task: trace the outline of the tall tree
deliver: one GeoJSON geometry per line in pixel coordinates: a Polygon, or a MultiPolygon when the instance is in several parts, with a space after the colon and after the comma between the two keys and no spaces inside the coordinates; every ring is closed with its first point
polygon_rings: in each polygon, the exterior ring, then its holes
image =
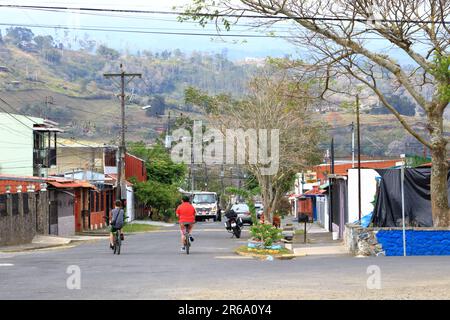
{"type": "Polygon", "coordinates": [[[34,35],[31,29],[26,28],[22,27],[12,27],[6,29],[6,35],[9,40],[15,45],[17,45],[21,43],[22,42],[26,42],[28,43],[32,41],[34,35]]]}
{"type": "Polygon", "coordinates": [[[200,92],[196,94],[191,87],[189,91],[191,102],[195,97],[199,99],[198,104],[203,106],[208,114],[208,120],[213,128],[218,128],[226,138],[227,150],[226,157],[229,157],[229,129],[236,129],[243,133],[236,137],[241,142],[241,146],[245,146],[245,150],[237,150],[236,155],[243,152],[243,166],[258,180],[264,204],[265,221],[271,222],[280,200],[291,187],[295,174],[300,171],[320,162],[321,154],[318,146],[321,139],[321,130],[324,126],[319,122],[314,120],[310,108],[307,86],[302,85],[295,81],[285,72],[260,75],[249,84],[249,93],[243,100],[234,100],[229,97],[222,95],[211,97],[200,92]],[[261,130],[267,130],[270,136],[268,144],[264,146],[263,135],[261,130]],[[278,148],[274,149],[273,140],[274,130],[278,130],[278,148]],[[264,158],[269,150],[263,150],[270,145],[271,163],[264,158]],[[277,170],[267,169],[273,165],[273,161],[277,162],[277,170]],[[257,162],[251,159],[258,153],[257,162]]]}
{"type": "Polygon", "coordinates": [[[193,0],[193,5],[187,7],[180,20],[193,19],[203,25],[213,21],[219,29],[229,30],[233,24],[246,15],[253,15],[255,26],[266,26],[282,21],[286,24],[290,22],[296,35],[292,40],[300,46],[307,46],[312,49],[313,62],[303,66],[302,72],[313,72],[322,82],[324,89],[322,97],[329,91],[333,91],[333,83],[330,79],[348,75],[370,88],[386,108],[390,110],[407,131],[431,151],[432,159],[431,190],[431,200],[433,223],[436,227],[450,227],[450,214],[447,191],[447,177],[448,171],[447,150],[448,139],[445,135],[443,123],[445,110],[450,100],[450,58],[449,54],[450,34],[449,21],[450,1],[446,0],[261,0],[193,0]],[[404,89],[423,111],[426,117],[429,138],[425,137],[404,118],[389,101],[386,93],[380,89],[380,81],[383,73],[390,74],[395,80],[398,87],[404,89]],[[379,39],[403,52],[403,56],[414,63],[415,68],[411,71],[401,65],[393,54],[394,50],[375,50],[367,41],[372,38],[379,39]]]}

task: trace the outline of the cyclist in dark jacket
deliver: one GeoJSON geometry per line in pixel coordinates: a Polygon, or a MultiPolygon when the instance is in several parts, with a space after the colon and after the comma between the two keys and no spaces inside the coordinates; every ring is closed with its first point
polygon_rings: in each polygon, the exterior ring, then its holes
{"type": "MultiPolygon", "coordinates": [[[[115,201],[115,207],[112,211],[112,217],[110,225],[111,226],[110,235],[110,244],[111,250],[114,246],[114,234],[118,229],[121,233],[121,228],[122,229],[124,221],[124,211],[122,208],[122,204],[120,200],[115,201]]],[[[122,237],[122,233],[121,234],[121,238],[122,237]]]]}

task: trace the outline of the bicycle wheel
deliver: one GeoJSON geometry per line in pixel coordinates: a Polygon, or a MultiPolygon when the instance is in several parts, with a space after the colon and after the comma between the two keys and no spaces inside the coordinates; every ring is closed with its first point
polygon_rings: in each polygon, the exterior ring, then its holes
{"type": "Polygon", "coordinates": [[[185,240],[186,238],[185,242],[186,246],[185,244],[186,253],[189,255],[190,244],[189,233],[186,232],[185,235],[185,240]]]}
{"type": "Polygon", "coordinates": [[[121,249],[121,241],[120,234],[119,230],[116,234],[116,238],[117,254],[120,255],[121,249]]]}
{"type": "Polygon", "coordinates": [[[237,225],[237,227],[233,229],[234,233],[236,237],[237,238],[239,239],[241,235],[241,230],[237,225]]]}

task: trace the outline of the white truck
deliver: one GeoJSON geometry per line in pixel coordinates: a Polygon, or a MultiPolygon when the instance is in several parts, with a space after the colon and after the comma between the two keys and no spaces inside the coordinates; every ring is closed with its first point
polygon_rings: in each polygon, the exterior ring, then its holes
{"type": "Polygon", "coordinates": [[[199,192],[194,191],[192,194],[192,204],[196,210],[196,220],[199,221],[207,219],[212,219],[215,221],[221,221],[221,212],[218,203],[218,198],[216,193],[214,192],[203,191],[199,192]]]}

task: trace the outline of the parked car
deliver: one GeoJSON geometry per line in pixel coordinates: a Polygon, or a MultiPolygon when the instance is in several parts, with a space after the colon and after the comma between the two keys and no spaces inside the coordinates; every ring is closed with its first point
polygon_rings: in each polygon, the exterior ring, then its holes
{"type": "Polygon", "coordinates": [[[239,204],[234,204],[230,209],[237,213],[239,218],[241,218],[244,224],[247,224],[251,225],[253,224],[252,219],[250,212],[249,206],[247,204],[243,203],[237,203],[239,204]]]}

